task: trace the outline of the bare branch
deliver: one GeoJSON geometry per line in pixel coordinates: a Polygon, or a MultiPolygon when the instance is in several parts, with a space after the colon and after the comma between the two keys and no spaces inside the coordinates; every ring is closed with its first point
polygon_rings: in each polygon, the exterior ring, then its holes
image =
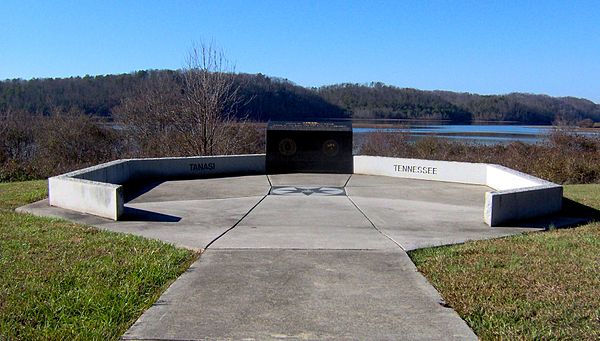
{"type": "Polygon", "coordinates": [[[171,79],[163,79],[156,77],[148,81],[146,86],[134,97],[124,100],[116,112],[120,122],[125,125],[135,138],[131,141],[132,145],[136,143],[144,155],[150,156],[170,154],[190,155],[232,154],[241,148],[242,136],[230,127],[246,120],[237,111],[245,102],[241,95],[240,86],[232,67],[222,51],[217,49],[213,43],[195,45],[188,51],[185,67],[171,79]]]}

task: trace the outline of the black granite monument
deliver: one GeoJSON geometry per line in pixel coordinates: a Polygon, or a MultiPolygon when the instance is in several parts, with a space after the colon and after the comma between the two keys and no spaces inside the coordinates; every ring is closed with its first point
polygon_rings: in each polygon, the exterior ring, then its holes
{"type": "Polygon", "coordinates": [[[302,172],[317,173],[353,173],[352,140],[352,126],[350,122],[269,122],[267,130],[266,174],[302,172]]]}

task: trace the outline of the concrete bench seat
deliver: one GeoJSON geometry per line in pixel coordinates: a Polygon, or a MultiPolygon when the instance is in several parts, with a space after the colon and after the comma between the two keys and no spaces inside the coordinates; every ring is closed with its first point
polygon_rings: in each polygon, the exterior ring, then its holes
{"type": "MultiPolygon", "coordinates": [[[[157,180],[187,179],[239,175],[266,174],[265,165],[266,156],[262,154],[245,155],[167,158],[127,159],[114,161],[49,178],[49,205],[55,206],[116,220],[123,214],[125,202],[123,192],[123,185],[131,181],[139,182],[157,180]]],[[[489,186],[493,191],[486,192],[483,219],[489,226],[498,226],[507,222],[537,217],[561,211],[562,203],[562,186],[502,166],[491,164],[380,157],[376,156],[354,156],[354,174],[376,175],[489,186]]]]}

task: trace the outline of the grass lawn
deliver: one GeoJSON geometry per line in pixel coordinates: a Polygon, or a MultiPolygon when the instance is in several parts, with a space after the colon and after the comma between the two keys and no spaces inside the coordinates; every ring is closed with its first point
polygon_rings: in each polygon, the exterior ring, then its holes
{"type": "Polygon", "coordinates": [[[23,339],[89,339],[102,340],[119,338],[144,310],[150,306],[174,279],[184,271],[197,257],[196,253],[163,243],[129,235],[107,232],[57,219],[41,218],[14,212],[14,208],[30,202],[44,198],[47,194],[47,181],[31,181],[27,182],[0,183],[0,340],[23,339]]]}
{"type": "MultiPolygon", "coordinates": [[[[481,339],[553,339],[600,340],[600,222],[595,222],[577,228],[556,230],[540,233],[534,233],[492,240],[469,242],[461,245],[424,249],[411,252],[410,256],[419,269],[438,290],[450,306],[456,310],[481,339]]],[[[565,197],[600,210],[600,185],[565,185],[565,197]]]]}

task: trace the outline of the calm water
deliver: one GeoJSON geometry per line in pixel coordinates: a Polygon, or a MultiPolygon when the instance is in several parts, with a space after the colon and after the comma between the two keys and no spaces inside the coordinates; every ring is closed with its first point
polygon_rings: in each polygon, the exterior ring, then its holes
{"type": "MultiPolygon", "coordinates": [[[[516,141],[520,141],[526,143],[541,143],[545,141],[554,128],[549,126],[504,125],[454,125],[432,124],[418,124],[418,125],[378,128],[353,128],[354,136],[360,140],[364,134],[374,132],[399,132],[408,133],[411,140],[416,140],[428,136],[434,135],[440,138],[452,140],[458,140],[488,145],[508,143],[516,141]]],[[[572,131],[578,134],[593,136],[600,136],[599,132],[572,131]]]]}

